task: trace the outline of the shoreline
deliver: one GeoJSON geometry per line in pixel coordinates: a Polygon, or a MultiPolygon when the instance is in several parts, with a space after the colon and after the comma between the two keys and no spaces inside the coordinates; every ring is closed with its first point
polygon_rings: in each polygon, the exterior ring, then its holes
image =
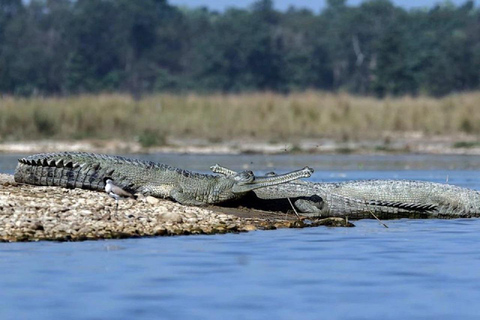
{"type": "Polygon", "coordinates": [[[271,142],[258,139],[239,139],[226,142],[212,142],[205,139],[175,138],[167,139],[165,145],[160,146],[144,147],[138,142],[133,141],[88,139],[82,140],[49,140],[6,142],[0,143],[0,153],[36,153],[70,151],[79,151],[101,153],[182,153],[205,154],[330,154],[388,154],[403,153],[432,154],[453,154],[480,155],[480,142],[476,135],[442,136],[425,137],[420,134],[411,133],[399,135],[389,139],[353,141],[338,141],[331,139],[300,139],[293,142],[271,142]]]}
{"type": "Polygon", "coordinates": [[[314,220],[299,220],[294,215],[264,211],[253,209],[210,206],[204,207],[185,206],[173,201],[151,197],[140,197],[138,201],[131,200],[121,201],[117,212],[115,210],[115,201],[102,192],[79,189],[25,185],[15,183],[12,175],[0,174],[0,242],[45,241],[74,241],[183,235],[236,233],[258,230],[273,230],[281,228],[299,228],[323,226],[336,226],[350,227],[354,225],[339,218],[330,218],[314,220]]]}

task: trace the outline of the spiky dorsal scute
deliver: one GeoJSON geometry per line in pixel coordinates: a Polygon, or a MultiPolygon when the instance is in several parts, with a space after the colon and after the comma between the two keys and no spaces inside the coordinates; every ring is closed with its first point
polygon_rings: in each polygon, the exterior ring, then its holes
{"type": "Polygon", "coordinates": [[[44,154],[38,154],[23,158],[19,159],[19,163],[34,166],[55,167],[59,168],[66,167],[75,167],[79,165],[68,159],[68,157],[64,157],[65,153],[46,153],[44,154]]]}
{"type": "Polygon", "coordinates": [[[422,212],[433,212],[437,210],[438,210],[438,206],[434,204],[414,203],[405,203],[393,201],[393,202],[389,201],[375,200],[371,200],[366,202],[370,205],[378,206],[391,207],[408,210],[422,212]]]}

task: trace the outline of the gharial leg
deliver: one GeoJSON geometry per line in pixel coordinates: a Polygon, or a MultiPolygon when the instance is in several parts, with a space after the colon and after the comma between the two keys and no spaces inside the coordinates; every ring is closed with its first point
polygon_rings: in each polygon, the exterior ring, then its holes
{"type": "Polygon", "coordinates": [[[179,203],[183,204],[184,205],[201,206],[205,206],[206,204],[207,203],[192,198],[192,197],[188,195],[183,192],[182,188],[178,187],[178,188],[173,189],[170,194],[171,198],[172,198],[179,203]]]}
{"type": "Polygon", "coordinates": [[[321,217],[325,209],[325,204],[323,200],[320,196],[314,195],[310,197],[305,197],[294,199],[294,204],[298,211],[305,215],[313,217],[321,217]]]}

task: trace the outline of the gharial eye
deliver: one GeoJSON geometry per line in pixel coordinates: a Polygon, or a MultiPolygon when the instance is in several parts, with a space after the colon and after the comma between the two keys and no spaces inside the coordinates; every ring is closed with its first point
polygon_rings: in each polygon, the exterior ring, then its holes
{"type": "Polygon", "coordinates": [[[255,177],[252,171],[246,170],[248,171],[243,171],[239,173],[235,176],[235,180],[241,182],[248,183],[253,181],[255,177]]]}

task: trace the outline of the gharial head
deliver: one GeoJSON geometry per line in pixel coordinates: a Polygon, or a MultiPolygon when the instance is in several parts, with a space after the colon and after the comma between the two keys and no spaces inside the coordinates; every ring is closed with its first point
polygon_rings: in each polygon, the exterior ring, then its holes
{"type": "Polygon", "coordinates": [[[235,174],[233,177],[233,178],[237,185],[243,185],[252,183],[255,179],[255,176],[253,172],[249,170],[246,170],[235,174]]]}
{"type": "MultiPolygon", "coordinates": [[[[310,177],[313,172],[313,169],[306,167],[300,170],[296,170],[285,174],[278,175],[274,174],[268,174],[264,176],[255,176],[252,171],[244,171],[231,175],[227,175],[227,177],[233,178],[235,183],[231,189],[232,193],[244,193],[256,189],[280,184],[284,183],[301,178],[310,177]]],[[[221,171],[228,172],[235,172],[228,169],[221,171]]]]}

